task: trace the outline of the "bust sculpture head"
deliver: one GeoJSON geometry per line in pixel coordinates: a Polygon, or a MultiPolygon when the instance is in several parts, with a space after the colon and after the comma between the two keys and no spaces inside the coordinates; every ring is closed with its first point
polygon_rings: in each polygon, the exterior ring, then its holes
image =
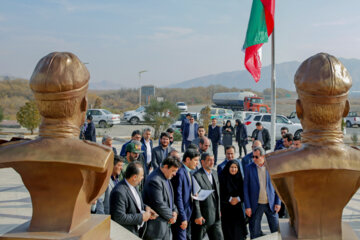
{"type": "Polygon", "coordinates": [[[84,121],[87,105],[86,93],[90,76],[88,71],[85,66],[74,54],[66,52],[54,52],[47,55],[40,60],[35,68],[30,80],[30,86],[34,94],[39,111],[43,119],[40,129],[40,136],[45,137],[64,136],[78,136],[80,126],[84,121]],[[60,125],[68,129],[59,132],[60,125]]]}
{"type": "Polygon", "coordinates": [[[308,135],[314,130],[318,132],[325,131],[329,132],[334,131],[340,132],[342,117],[347,116],[349,109],[349,101],[347,100],[348,92],[352,84],[352,80],[347,70],[340,61],[333,56],[325,53],[319,53],[309,58],[302,63],[296,72],[294,80],[299,98],[296,103],[296,111],[304,130],[304,143],[309,141],[308,135]]]}

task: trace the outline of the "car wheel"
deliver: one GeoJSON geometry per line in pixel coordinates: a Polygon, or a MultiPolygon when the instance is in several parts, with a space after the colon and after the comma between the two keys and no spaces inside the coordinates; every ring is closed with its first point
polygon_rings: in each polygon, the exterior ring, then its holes
{"type": "Polygon", "coordinates": [[[99,122],[99,127],[102,128],[106,128],[107,127],[107,123],[106,122],[102,120],[102,121],[99,122]]]}
{"type": "Polygon", "coordinates": [[[134,125],[138,124],[139,120],[137,117],[134,117],[130,119],[130,123],[133,125],[134,125]]]}
{"type": "Polygon", "coordinates": [[[349,128],[353,127],[352,126],[351,122],[349,121],[346,122],[346,127],[349,128]]]}
{"type": "Polygon", "coordinates": [[[294,136],[298,136],[304,131],[302,129],[298,130],[297,130],[294,135],[294,136]]]}
{"type": "Polygon", "coordinates": [[[113,124],[110,124],[109,127],[113,127],[113,124]]]}

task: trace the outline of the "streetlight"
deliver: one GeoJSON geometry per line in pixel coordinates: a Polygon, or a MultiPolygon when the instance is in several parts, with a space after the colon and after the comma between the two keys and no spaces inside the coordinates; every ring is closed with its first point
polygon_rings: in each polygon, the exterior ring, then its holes
{"type": "Polygon", "coordinates": [[[141,105],[141,74],[147,72],[147,70],[141,70],[143,71],[139,71],[139,108],[141,105]]]}

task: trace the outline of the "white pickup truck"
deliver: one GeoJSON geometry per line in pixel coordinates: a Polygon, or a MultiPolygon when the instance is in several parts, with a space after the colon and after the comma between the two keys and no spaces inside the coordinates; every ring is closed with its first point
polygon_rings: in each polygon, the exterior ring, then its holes
{"type": "Polygon", "coordinates": [[[360,127],[360,114],[356,112],[349,112],[347,117],[345,119],[347,129],[348,128],[353,127],[354,125],[358,125],[356,126],[360,127]]]}

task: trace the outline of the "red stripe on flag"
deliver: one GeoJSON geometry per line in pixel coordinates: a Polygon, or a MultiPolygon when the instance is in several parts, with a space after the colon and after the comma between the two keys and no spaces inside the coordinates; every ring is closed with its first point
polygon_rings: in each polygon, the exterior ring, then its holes
{"type": "Polygon", "coordinates": [[[261,47],[264,44],[259,44],[251,46],[245,49],[245,59],[244,63],[246,68],[250,73],[253,77],[256,82],[257,82],[260,80],[261,74],[261,61],[258,51],[261,47]]]}
{"type": "Polygon", "coordinates": [[[274,25],[274,20],[275,4],[275,0],[261,0],[262,3],[264,7],[265,16],[267,28],[268,36],[270,36],[273,31],[274,25]]]}

